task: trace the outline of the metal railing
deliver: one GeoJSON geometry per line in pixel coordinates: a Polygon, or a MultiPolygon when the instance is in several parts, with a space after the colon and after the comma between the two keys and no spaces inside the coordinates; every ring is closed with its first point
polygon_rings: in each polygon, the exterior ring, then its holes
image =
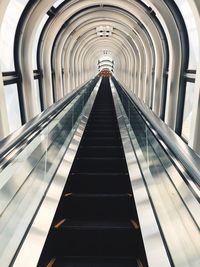
{"type": "Polygon", "coordinates": [[[21,244],[27,231],[51,184],[58,167],[67,149],[84,113],[85,106],[96,84],[98,85],[99,78],[95,78],[80,88],[39,115],[26,125],[4,140],[0,143],[1,146],[0,151],[2,159],[0,173],[0,266],[9,266],[17,250],[21,244]]]}
{"type": "MultiPolygon", "coordinates": [[[[5,160],[6,162],[11,159],[7,157],[14,149],[15,151],[14,155],[17,155],[23,148],[23,146],[24,142],[26,146],[28,139],[30,143],[29,137],[31,140],[43,129],[56,117],[59,112],[63,109],[79,94],[85,89],[94,88],[94,87],[97,82],[99,78],[100,77],[95,77],[94,79],[87,82],[85,84],[74,90],[64,98],[60,100],[54,104],[38,115],[30,121],[14,132],[7,137],[0,141],[0,167],[1,169],[4,161],[5,160]],[[20,146],[22,146],[21,150],[20,146]]],[[[13,155],[12,153],[12,157],[13,159],[13,155]]]]}
{"type": "MultiPolygon", "coordinates": [[[[199,173],[200,160],[198,156],[170,129],[158,118],[157,118],[149,108],[132,94],[125,89],[113,78],[114,85],[118,93],[121,104],[121,109],[132,146],[135,155],[130,159],[130,155],[127,155],[131,165],[134,161],[135,156],[141,175],[144,186],[149,198],[164,244],[172,266],[198,266],[200,263],[200,239],[199,230],[200,226],[199,191],[200,171],[199,173]]],[[[138,177],[132,181],[133,194],[140,189],[142,193],[141,184],[138,177]]],[[[130,177],[135,174],[132,166],[130,177]]]]}
{"type": "MultiPolygon", "coordinates": [[[[175,157],[177,161],[178,161],[182,164],[185,171],[189,174],[190,178],[185,177],[190,185],[191,181],[198,187],[200,187],[200,158],[184,141],[159,118],[139,99],[133,94],[127,91],[120,83],[120,82],[113,78],[113,81],[120,95],[123,103],[123,98],[122,94],[127,97],[128,100],[134,107],[140,115],[146,125],[148,125],[149,129],[152,129],[152,132],[158,140],[159,142],[163,141],[167,148],[171,150],[175,157]]],[[[126,105],[125,109],[128,113],[126,105]]]]}

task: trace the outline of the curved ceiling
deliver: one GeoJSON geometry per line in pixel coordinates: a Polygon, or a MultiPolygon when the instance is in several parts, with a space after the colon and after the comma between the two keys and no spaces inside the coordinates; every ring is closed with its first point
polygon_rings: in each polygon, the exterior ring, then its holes
{"type": "MultiPolygon", "coordinates": [[[[5,65],[5,73],[9,71],[11,65],[10,78],[0,77],[1,102],[0,113],[1,135],[5,136],[8,131],[8,119],[5,102],[5,97],[2,92],[4,88],[4,81],[9,79],[18,86],[19,104],[21,112],[20,117],[23,123],[29,120],[77,87],[94,77],[103,67],[110,67],[118,80],[128,90],[137,96],[174,130],[181,135],[183,120],[186,81],[190,81],[188,66],[188,59],[193,61],[192,73],[197,73],[195,83],[196,96],[199,95],[200,73],[198,52],[192,51],[193,45],[192,35],[199,47],[200,34],[198,30],[200,23],[199,15],[200,9],[199,0],[117,0],[113,1],[103,0],[67,0],[63,1],[47,0],[1,0],[0,23],[4,25],[4,32],[14,9],[18,7],[14,21],[15,23],[20,18],[16,31],[16,25],[13,25],[12,34],[15,39],[9,49],[9,59],[4,53],[2,58],[4,62],[1,67],[5,65]],[[185,16],[185,12],[191,16],[196,32],[195,38],[190,27],[191,22],[185,16]],[[103,56],[109,56],[110,62],[99,63],[103,56]],[[10,13],[7,17],[7,9],[10,9],[10,13]],[[13,71],[15,71],[15,79],[13,79],[13,71]],[[12,52],[14,47],[14,61],[12,52]],[[38,82],[40,98],[38,95],[38,82]]],[[[195,109],[192,116],[196,126],[191,133],[192,146],[197,143],[199,129],[198,124],[200,113],[198,108],[199,98],[195,99],[195,109]]],[[[2,45],[2,39],[7,42],[6,37],[0,37],[2,45]]]]}
{"type": "MultiPolygon", "coordinates": [[[[55,91],[55,100],[60,99],[65,94],[85,81],[95,76],[98,71],[98,60],[104,55],[105,51],[109,51],[109,55],[115,63],[114,70],[115,76],[130,88],[133,88],[134,92],[150,106],[155,106],[155,111],[159,113],[161,103],[148,96],[157,88],[158,92],[155,96],[158,100],[161,96],[162,81],[161,77],[165,66],[165,57],[166,45],[163,46],[163,37],[156,23],[151,17],[154,15],[150,9],[139,1],[116,1],[110,4],[110,1],[92,1],[87,0],[79,1],[65,1],[56,9],[51,7],[54,1],[45,1],[32,4],[32,6],[27,12],[19,42],[19,48],[20,52],[27,55],[19,60],[20,64],[19,68],[24,75],[23,84],[25,97],[30,103],[34,93],[27,92],[26,87],[34,87],[32,72],[31,58],[35,32],[42,18],[49,9],[52,13],[46,25],[40,40],[39,55],[39,66],[42,71],[44,78],[42,82],[44,107],[47,107],[53,103],[53,86],[55,91]],[[56,74],[54,85],[52,85],[52,79],[51,77],[52,67],[56,74]],[[64,72],[64,82],[61,80],[62,72],[64,72]],[[106,36],[106,29],[110,29],[108,34],[106,36]],[[153,71],[155,74],[155,78],[151,76],[153,71]],[[97,29],[103,29],[103,34],[97,29]],[[152,82],[153,78],[157,82],[152,82]]],[[[27,118],[32,117],[35,112],[36,107],[29,109],[27,103],[27,118]]]]}
{"type": "MultiPolygon", "coordinates": [[[[180,29],[180,21],[179,10],[173,1],[141,0],[117,0],[113,1],[103,0],[99,1],[95,0],[72,0],[64,1],[46,0],[40,1],[30,0],[23,12],[18,25],[15,41],[15,64],[18,75],[22,78],[21,89],[24,101],[24,110],[26,122],[39,113],[38,103],[32,100],[36,98],[36,86],[33,73],[34,67],[33,57],[37,58],[38,71],[40,75],[40,89],[41,105],[44,110],[75,88],[97,75],[99,68],[98,63],[105,54],[110,57],[113,64],[113,72],[115,76],[125,87],[129,89],[154,111],[157,115],[164,119],[171,128],[175,129],[179,93],[182,87],[184,73],[187,69],[187,61],[184,61],[183,55],[187,49],[187,43],[183,37],[184,31],[180,29]],[[49,17],[42,30],[38,44],[37,55],[33,55],[37,30],[47,13],[49,17]]],[[[3,0],[4,7],[7,1],[3,0]]]]}

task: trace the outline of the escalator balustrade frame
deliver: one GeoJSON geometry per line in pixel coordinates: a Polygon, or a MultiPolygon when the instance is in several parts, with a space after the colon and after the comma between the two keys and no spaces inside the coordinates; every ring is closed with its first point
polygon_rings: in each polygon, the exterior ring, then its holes
{"type": "Polygon", "coordinates": [[[64,155],[53,180],[40,206],[34,219],[33,220],[28,232],[27,232],[19,250],[13,260],[12,265],[14,267],[19,267],[26,266],[33,267],[37,266],[38,261],[41,253],[47,236],[62,193],[64,187],[69,173],[80,142],[90,114],[95,99],[101,83],[102,78],[101,77],[95,86],[80,116],[77,121],[77,128],[75,131],[70,144],[67,150],[64,155]],[[30,250],[31,252],[31,262],[30,259],[30,250]]]}

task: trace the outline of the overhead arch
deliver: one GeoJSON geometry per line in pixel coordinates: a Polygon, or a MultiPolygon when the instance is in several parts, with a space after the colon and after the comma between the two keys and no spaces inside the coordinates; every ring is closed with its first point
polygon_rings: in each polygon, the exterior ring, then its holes
{"type": "MultiPolygon", "coordinates": [[[[51,34],[53,31],[51,26],[51,28],[51,34]]],[[[45,51],[47,51],[49,50],[45,48],[45,51]]],[[[45,57],[45,59],[49,57],[45,56],[44,59],[45,57]]],[[[69,14],[69,10],[68,8],[68,12],[69,14]]],[[[151,22],[150,22],[151,24],[153,23],[151,22]]],[[[155,30],[155,29],[154,28],[154,30],[155,30]]],[[[49,43],[49,42],[48,41],[48,43],[49,43]]],[[[162,58],[162,57],[161,56],[161,58],[162,58]]]]}
{"type": "MultiPolygon", "coordinates": [[[[111,4],[108,0],[102,0],[100,5],[98,1],[83,0],[82,2],[75,0],[65,1],[57,8],[52,7],[55,1],[45,0],[41,2],[30,1],[29,6],[19,40],[18,50],[30,56],[20,58],[19,67],[22,74],[22,80],[21,87],[23,91],[23,96],[26,101],[25,106],[26,120],[28,120],[38,113],[38,107],[32,99],[36,98],[36,93],[32,66],[30,57],[36,29],[45,13],[48,13],[49,19],[44,28],[43,34],[40,40],[39,51],[38,55],[39,69],[41,73],[40,86],[43,108],[46,108],[59,99],[67,92],[73,89],[88,79],[92,77],[95,73],[93,69],[96,65],[84,68],[85,63],[81,62],[79,66],[74,65],[75,53],[71,58],[72,71],[73,75],[72,81],[63,81],[63,77],[67,78],[62,62],[63,52],[64,46],[60,46],[58,51],[55,42],[68,42],[60,37],[61,29],[65,26],[65,33],[75,21],[80,25],[82,20],[86,18],[90,19],[90,24],[97,24],[98,19],[102,21],[102,17],[99,13],[105,13],[104,17],[109,21],[111,27],[118,22],[118,24],[114,30],[114,34],[119,35],[123,35],[130,45],[138,48],[137,53],[135,48],[124,74],[116,68],[116,72],[122,83],[133,90],[135,94],[151,108],[159,116],[163,117],[171,128],[175,128],[179,106],[179,96],[181,95],[182,73],[186,64],[182,61],[183,44],[178,24],[170,5],[165,1],[158,3],[158,1],[145,1],[145,4],[140,1],[123,1],[117,0],[111,4]],[[55,55],[60,59],[55,64],[52,60],[55,55]],[[170,53],[165,52],[169,46],[170,53]],[[140,53],[137,61],[135,55],[140,53]],[[165,106],[165,96],[167,96],[166,107],[165,106]],[[67,90],[62,85],[67,84],[67,90]],[[167,69],[169,61],[169,72],[167,69]],[[167,45],[164,45],[164,39],[167,45]],[[87,70],[88,73],[82,73],[87,70]],[[136,66],[138,63],[139,69],[136,66]],[[178,75],[175,75],[175,70],[178,75]]],[[[69,35],[73,41],[75,31],[73,31],[69,35]]],[[[126,44],[123,49],[129,49],[126,44]]],[[[79,52],[73,46],[73,51],[79,52]]],[[[108,38],[112,38],[112,34],[108,38]]]]}
{"type": "MultiPolygon", "coordinates": [[[[190,79],[190,71],[194,72],[195,96],[195,103],[192,108],[192,119],[195,123],[188,135],[189,144],[193,147],[198,147],[199,128],[198,123],[199,119],[199,90],[200,86],[199,71],[199,58],[195,60],[196,70],[188,70],[188,59],[189,55],[187,34],[189,30],[184,23],[184,13],[181,7],[182,2],[178,0],[171,1],[143,0],[133,1],[125,0],[107,1],[74,0],[66,1],[46,0],[41,1],[29,0],[24,0],[23,3],[17,0],[1,0],[0,23],[3,23],[7,11],[14,2],[21,3],[19,16],[21,15],[16,31],[14,51],[15,65],[11,71],[0,78],[0,91],[1,99],[0,112],[1,136],[7,135],[9,131],[6,101],[4,89],[8,79],[17,85],[19,104],[21,111],[21,121],[24,123],[61,98],[75,88],[94,76],[98,68],[97,62],[102,53],[102,49],[96,49],[95,44],[90,48],[90,40],[94,40],[99,46],[98,38],[107,38],[106,44],[111,52],[115,67],[114,74],[121,83],[139,98],[173,129],[180,135],[182,130],[185,93],[185,89],[190,79]],[[38,70],[35,63],[37,43],[38,42],[37,57],[38,61],[38,70]],[[43,26],[44,26],[38,41],[38,28],[43,26]],[[101,36],[98,31],[98,27],[105,27],[101,36]],[[106,27],[110,27],[112,33],[106,34],[106,27]],[[40,99],[37,94],[39,80],[40,86],[40,99]],[[119,40],[118,49],[114,44],[115,40],[119,40]],[[85,49],[92,49],[88,54],[85,49]],[[122,54],[121,50],[128,50],[122,54]],[[82,40],[85,47],[81,44],[82,40]],[[69,74],[69,65],[71,65],[69,74]]],[[[198,29],[200,8],[197,0],[185,1],[190,9],[198,29]]],[[[196,43],[200,40],[197,28],[196,43]]]]}
{"type": "MultiPolygon", "coordinates": [[[[148,39],[146,43],[145,43],[147,48],[151,47],[149,45],[148,39]]],[[[132,31],[130,28],[130,33],[132,31]]],[[[90,22],[91,23],[89,20],[88,25],[89,23],[90,22]]],[[[137,37],[139,36],[134,35],[137,37]]],[[[103,12],[106,13],[106,11],[103,12]]],[[[139,25],[137,24],[136,24],[137,26],[139,25]]],[[[149,66],[149,64],[146,65],[149,66]]],[[[76,32],[77,34],[77,29],[76,32]]],[[[105,18],[105,17],[104,16],[104,18],[105,18]]],[[[121,20],[120,21],[121,23],[121,20]]],[[[82,23],[81,24],[82,26],[82,23]]],[[[125,30],[125,29],[124,28],[124,30],[125,30]]],[[[127,31],[128,31],[128,30],[127,29],[127,31]]],[[[80,37],[80,36],[79,35],[79,37],[80,37]]],[[[130,37],[129,36],[129,38],[130,38],[130,37]]],[[[141,39],[141,38],[140,37],[140,39],[141,39]]],[[[147,39],[147,38],[146,37],[146,39],[147,39]]],[[[161,57],[160,56],[160,58],[161,58],[161,57]]],[[[151,64],[150,65],[151,67],[151,64]]]]}

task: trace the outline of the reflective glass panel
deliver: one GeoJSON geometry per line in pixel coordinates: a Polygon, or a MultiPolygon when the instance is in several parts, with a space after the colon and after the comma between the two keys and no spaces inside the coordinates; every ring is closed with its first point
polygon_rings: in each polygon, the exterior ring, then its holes
{"type": "MultiPolygon", "coordinates": [[[[71,101],[51,120],[45,128],[40,127],[27,138],[25,146],[18,147],[6,155],[6,162],[3,162],[3,167],[1,161],[0,176],[0,195],[1,199],[0,212],[0,266],[10,266],[17,249],[22,242],[27,230],[31,224],[34,217],[42,201],[47,189],[55,175],[57,169],[63,159],[63,156],[70,143],[75,131],[81,122],[87,118],[89,113],[88,109],[91,110],[97,90],[92,90],[98,79],[96,79],[84,86],[82,91],[77,93],[71,101]],[[85,109],[86,102],[87,104],[85,109]]],[[[66,169],[63,171],[65,176],[66,169]]],[[[28,265],[18,265],[21,266],[30,266],[28,265]]],[[[41,125],[46,124],[46,122],[41,125]]],[[[76,144],[78,144],[76,139],[76,144]]]]}
{"type": "Polygon", "coordinates": [[[183,138],[185,138],[188,142],[190,134],[190,129],[191,121],[192,111],[194,95],[194,85],[196,84],[188,82],[186,88],[185,100],[184,107],[183,123],[182,128],[182,134],[183,138]]]}
{"type": "Polygon", "coordinates": [[[19,128],[22,124],[21,123],[20,112],[18,94],[17,90],[17,86],[16,84],[12,84],[4,87],[5,96],[6,100],[6,104],[8,116],[10,133],[14,131],[19,128]]]}
{"type": "MultiPolygon", "coordinates": [[[[199,224],[199,218],[200,218],[198,197],[190,186],[193,182],[193,178],[185,175],[185,168],[180,169],[176,163],[176,157],[170,152],[170,148],[157,138],[156,130],[152,131],[150,128],[152,127],[145,117],[145,113],[139,111],[137,106],[133,103],[142,103],[133,95],[134,101],[131,101],[121,89],[119,85],[115,82],[121,102],[119,101],[122,114],[117,114],[120,122],[122,117],[130,134],[125,134],[123,141],[126,147],[129,139],[131,141],[129,145],[133,147],[133,157],[131,157],[131,151],[128,147],[126,154],[126,158],[128,158],[128,164],[133,190],[138,195],[142,208],[144,201],[142,188],[148,191],[154,211],[165,241],[170,256],[175,266],[199,266],[200,245],[199,224]],[[140,167],[141,174],[136,175],[134,165],[136,162],[140,167]],[[144,181],[143,186],[139,179],[144,181]],[[121,104],[123,104],[123,109],[121,104]]],[[[147,227],[148,216],[145,223],[145,227],[147,227]]],[[[149,242],[150,235],[149,233],[147,242],[149,242]]],[[[158,266],[164,266],[162,264],[158,266]]]]}
{"type": "Polygon", "coordinates": [[[13,55],[14,41],[15,33],[19,19],[26,4],[27,4],[28,0],[11,0],[6,10],[4,17],[2,21],[1,30],[0,40],[0,44],[1,58],[0,56],[1,67],[2,71],[10,71],[14,70],[14,59],[13,55]]]}
{"type": "Polygon", "coordinates": [[[36,92],[37,100],[38,110],[39,112],[38,113],[42,112],[41,111],[41,104],[39,90],[39,82],[37,78],[36,80],[34,80],[36,87],[36,92]]]}

